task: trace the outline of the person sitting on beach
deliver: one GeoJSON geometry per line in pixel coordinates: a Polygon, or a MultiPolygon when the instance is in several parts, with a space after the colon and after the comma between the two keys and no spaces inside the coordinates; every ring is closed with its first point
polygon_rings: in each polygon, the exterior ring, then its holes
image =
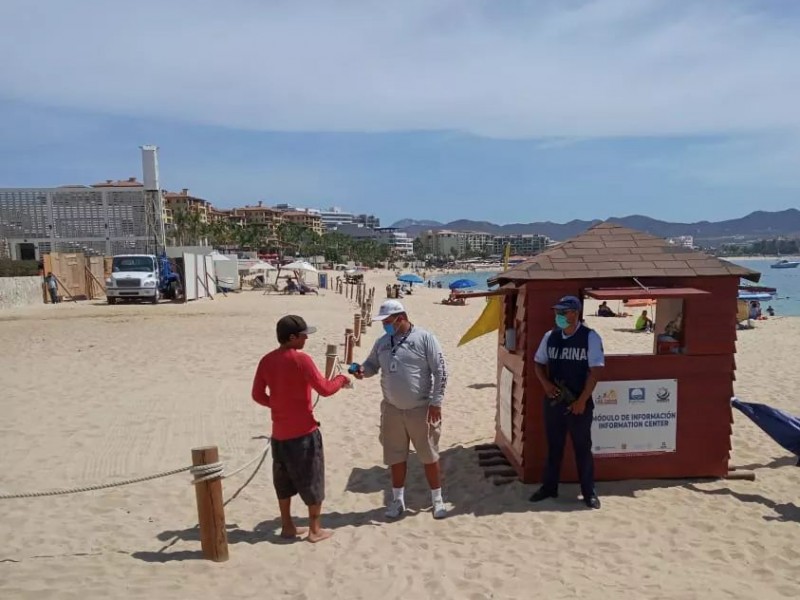
{"type": "Polygon", "coordinates": [[[307,293],[312,293],[318,295],[318,291],[312,288],[307,284],[303,281],[299,282],[299,292],[302,296],[303,295],[307,293]]]}
{"type": "Polygon", "coordinates": [[[450,294],[447,298],[442,301],[442,304],[462,306],[466,304],[465,298],[459,296],[455,291],[456,290],[451,290],[450,294]]]}
{"type": "Polygon", "coordinates": [[[749,319],[755,320],[759,320],[762,315],[761,307],[759,302],[754,300],[750,304],[749,315],[749,319]]]}
{"type": "Polygon", "coordinates": [[[775,312],[772,306],[770,304],[766,310],[767,314],[771,317],[774,317],[775,313],[775,312]]]}
{"type": "Polygon", "coordinates": [[[321,396],[329,397],[350,384],[350,379],[341,374],[329,381],[320,373],[311,357],[302,351],[309,334],[315,333],[315,328],[308,326],[303,318],[295,315],[287,315],[280,319],[275,328],[280,347],[265,355],[259,362],[252,385],[252,399],[259,404],[270,408],[272,422],[271,451],[273,462],[273,483],[278,499],[282,527],[280,535],[286,539],[293,539],[305,533],[307,529],[296,527],[291,516],[291,498],[298,494],[308,507],[309,519],[308,541],[319,542],[332,536],[332,531],[321,528],[321,514],[325,491],[323,443],[319,425],[314,416],[311,395],[312,388],[321,396]]]}
{"type": "Polygon", "coordinates": [[[289,276],[286,281],[286,285],[283,291],[288,294],[298,293],[300,290],[297,285],[295,281],[289,276]]]}
{"type": "Polygon", "coordinates": [[[643,310],[641,314],[637,319],[635,325],[635,331],[640,332],[645,332],[649,333],[653,331],[653,321],[649,318],[647,314],[647,310],[643,310]]]}
{"type": "Polygon", "coordinates": [[[597,310],[597,315],[600,317],[613,317],[618,316],[607,306],[607,301],[603,301],[600,305],[597,310]]]}
{"type": "Polygon", "coordinates": [[[679,340],[681,335],[682,319],[682,314],[679,314],[675,319],[669,321],[665,327],[664,334],[676,340],[679,340]]]}

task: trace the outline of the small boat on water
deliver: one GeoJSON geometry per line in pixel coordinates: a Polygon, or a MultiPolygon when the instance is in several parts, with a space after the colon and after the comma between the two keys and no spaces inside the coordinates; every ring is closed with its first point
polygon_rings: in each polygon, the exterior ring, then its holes
{"type": "Polygon", "coordinates": [[[795,268],[800,265],[800,261],[791,261],[786,259],[782,259],[777,262],[770,265],[771,268],[776,269],[780,269],[795,268]]]}
{"type": "Polygon", "coordinates": [[[760,301],[771,300],[774,298],[777,292],[777,288],[773,287],[752,285],[740,285],[738,291],[738,299],[751,301],[756,300],[760,301]]]}
{"type": "Polygon", "coordinates": [[[777,291],[777,288],[773,287],[766,286],[748,285],[739,285],[739,293],[745,293],[768,292],[774,295],[777,291]]]}
{"type": "Polygon", "coordinates": [[[763,301],[772,300],[774,296],[773,294],[766,292],[742,292],[740,291],[738,295],[738,300],[754,300],[763,301]]]}

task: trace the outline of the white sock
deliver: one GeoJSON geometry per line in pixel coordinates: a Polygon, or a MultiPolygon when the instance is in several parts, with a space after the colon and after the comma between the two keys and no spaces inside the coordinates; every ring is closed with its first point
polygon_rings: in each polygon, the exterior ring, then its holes
{"type": "Polygon", "coordinates": [[[443,502],[442,489],[440,488],[436,488],[438,489],[431,489],[431,493],[432,503],[441,502],[443,502]]]}
{"type": "Polygon", "coordinates": [[[404,487],[399,487],[401,488],[392,488],[393,494],[393,498],[394,500],[398,500],[402,503],[404,504],[404,487]]]}

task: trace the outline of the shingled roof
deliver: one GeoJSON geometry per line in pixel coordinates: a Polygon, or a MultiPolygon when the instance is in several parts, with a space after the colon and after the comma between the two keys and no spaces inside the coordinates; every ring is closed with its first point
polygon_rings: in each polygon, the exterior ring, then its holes
{"type": "Polygon", "coordinates": [[[507,281],[557,279],[599,279],[603,278],[650,277],[737,276],[756,282],[760,279],[760,273],[689,248],[670,244],[664,239],[608,222],[604,222],[596,225],[576,237],[559,244],[512,268],[497,275],[490,283],[502,283],[507,281]]]}

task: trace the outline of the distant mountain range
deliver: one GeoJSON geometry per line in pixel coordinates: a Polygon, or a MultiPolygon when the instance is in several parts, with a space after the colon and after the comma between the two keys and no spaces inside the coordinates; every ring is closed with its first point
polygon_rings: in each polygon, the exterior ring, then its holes
{"type": "MultiPolygon", "coordinates": [[[[757,211],[740,218],[716,222],[702,221],[694,223],[677,223],[658,220],[640,215],[608,218],[608,221],[661,237],[672,237],[691,234],[697,242],[714,243],[729,241],[773,238],[779,236],[800,236],[800,210],[794,208],[775,212],[757,211]]],[[[458,220],[447,223],[427,220],[404,219],[392,225],[414,236],[429,230],[480,231],[496,235],[536,233],[545,235],[554,240],[565,240],[582,232],[601,221],[573,220],[563,224],[548,222],[518,223],[499,225],[484,221],[458,220]]]]}

